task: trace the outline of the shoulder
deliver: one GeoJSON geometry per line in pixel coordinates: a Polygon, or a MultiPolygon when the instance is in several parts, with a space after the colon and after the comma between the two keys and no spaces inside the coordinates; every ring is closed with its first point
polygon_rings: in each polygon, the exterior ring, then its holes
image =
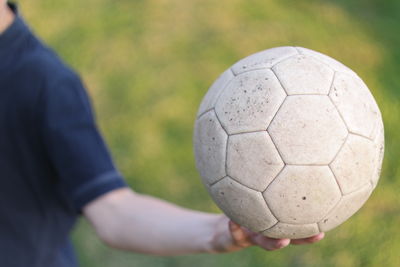
{"type": "Polygon", "coordinates": [[[79,75],[69,66],[51,49],[47,47],[43,46],[39,46],[34,50],[30,56],[26,58],[23,67],[24,70],[29,71],[36,77],[42,81],[45,85],[50,86],[64,81],[73,80],[75,81],[80,80],[79,75]]]}
{"type": "Polygon", "coordinates": [[[51,49],[40,43],[34,43],[28,50],[30,51],[24,55],[18,65],[14,78],[19,80],[14,88],[18,88],[14,92],[14,99],[17,99],[22,107],[36,117],[62,109],[62,112],[71,112],[81,106],[86,110],[90,110],[90,102],[85,88],[78,74],[70,67],[51,49]]]}
{"type": "Polygon", "coordinates": [[[59,83],[71,81],[78,83],[80,83],[80,76],[68,65],[50,48],[44,44],[34,36],[32,34],[25,43],[25,47],[21,48],[20,54],[14,65],[13,77],[22,81],[20,85],[29,91],[34,92],[49,88],[53,88],[59,83]]]}
{"type": "Polygon", "coordinates": [[[52,103],[51,105],[59,105],[63,103],[75,104],[83,101],[87,104],[87,93],[79,75],[58,56],[52,49],[40,44],[25,58],[21,68],[22,77],[26,78],[29,84],[25,84],[26,97],[30,96],[30,101],[34,101],[34,105],[46,105],[52,103]]]}

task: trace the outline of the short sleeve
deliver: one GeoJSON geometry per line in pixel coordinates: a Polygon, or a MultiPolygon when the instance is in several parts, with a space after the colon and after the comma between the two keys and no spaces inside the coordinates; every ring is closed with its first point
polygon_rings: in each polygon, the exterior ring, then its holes
{"type": "Polygon", "coordinates": [[[73,73],[68,73],[56,81],[45,86],[42,92],[40,102],[40,121],[45,149],[59,180],[61,190],[79,213],[83,206],[98,197],[112,190],[126,186],[125,182],[114,166],[109,152],[104,141],[97,128],[88,96],[85,89],[77,75],[73,73]]]}

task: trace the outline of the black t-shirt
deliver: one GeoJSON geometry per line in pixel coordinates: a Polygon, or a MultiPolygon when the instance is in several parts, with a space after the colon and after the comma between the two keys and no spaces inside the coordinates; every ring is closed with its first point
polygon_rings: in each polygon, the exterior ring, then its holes
{"type": "Polygon", "coordinates": [[[88,97],[79,78],[71,69],[64,65],[56,55],[33,35],[21,18],[18,15],[13,23],[0,37],[0,265],[10,267],[72,267],[77,265],[68,236],[83,206],[92,200],[109,191],[126,186],[113,164],[107,148],[96,127],[88,97]]]}

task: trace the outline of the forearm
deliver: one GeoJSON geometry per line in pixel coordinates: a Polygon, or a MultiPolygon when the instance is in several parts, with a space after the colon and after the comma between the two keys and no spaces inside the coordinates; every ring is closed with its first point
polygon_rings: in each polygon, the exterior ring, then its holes
{"type": "Polygon", "coordinates": [[[275,250],[291,244],[307,244],[317,242],[324,237],[323,233],[307,238],[297,240],[268,238],[258,233],[252,232],[230,221],[226,216],[207,213],[186,209],[164,201],[148,196],[135,193],[131,190],[126,188],[113,191],[93,201],[84,207],[83,212],[92,224],[101,239],[112,247],[135,252],[159,255],[174,255],[207,252],[232,252],[249,246],[256,245],[268,250],[275,250]]]}
{"type": "Polygon", "coordinates": [[[148,196],[134,193],[127,189],[124,192],[108,196],[112,201],[107,201],[107,205],[98,205],[85,210],[89,218],[96,216],[98,218],[91,220],[100,237],[107,243],[113,247],[126,250],[144,253],[162,255],[174,255],[191,253],[208,252],[215,250],[218,237],[216,234],[219,231],[228,231],[227,222],[221,224],[220,221],[225,219],[223,216],[195,211],[182,208],[158,199],[148,196]],[[217,229],[221,225],[226,226],[226,229],[217,229]]]}

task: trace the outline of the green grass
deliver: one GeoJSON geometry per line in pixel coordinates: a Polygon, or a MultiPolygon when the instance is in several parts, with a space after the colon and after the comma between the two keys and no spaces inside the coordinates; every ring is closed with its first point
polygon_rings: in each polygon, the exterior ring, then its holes
{"type": "Polygon", "coordinates": [[[231,267],[252,266],[336,266],[345,267],[364,266],[400,266],[400,234],[400,200],[399,196],[400,176],[400,143],[398,137],[400,122],[400,81],[398,74],[400,67],[400,36],[397,31],[400,24],[400,5],[398,1],[358,0],[350,1],[230,0],[194,0],[190,1],[166,0],[85,0],[48,0],[26,1],[20,0],[21,10],[38,34],[81,74],[89,89],[97,114],[98,122],[114,156],[117,165],[131,186],[137,191],[157,196],[190,208],[213,212],[218,211],[201,184],[199,176],[195,169],[192,147],[192,131],[197,108],[208,87],[217,76],[237,60],[259,50],[282,45],[299,45],[320,51],[338,59],[356,71],[367,83],[375,96],[384,116],[386,135],[386,152],[381,180],[375,192],[362,210],[344,224],[328,233],[324,241],[311,246],[290,247],[281,251],[266,252],[254,247],[235,254],[217,255],[197,255],[177,257],[157,257],[119,252],[105,247],[100,243],[87,223],[81,222],[72,235],[83,267],[134,266],[227,266],[231,267]]]}

